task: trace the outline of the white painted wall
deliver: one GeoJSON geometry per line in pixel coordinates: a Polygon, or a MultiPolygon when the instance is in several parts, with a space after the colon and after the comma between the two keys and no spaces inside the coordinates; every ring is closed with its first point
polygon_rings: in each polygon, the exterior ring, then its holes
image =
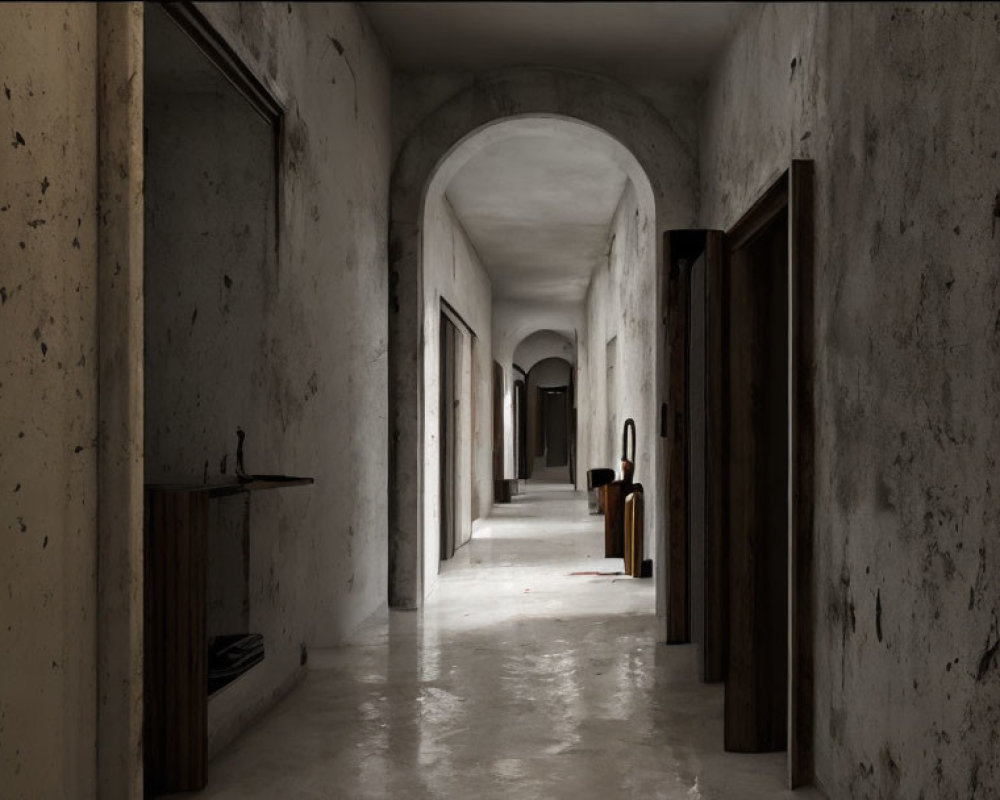
{"type": "MultiPolygon", "coordinates": [[[[462,412],[456,422],[471,432],[470,445],[461,449],[458,461],[459,505],[466,515],[457,527],[457,541],[465,542],[471,536],[472,508],[484,517],[492,507],[492,292],[489,278],[445,196],[432,191],[425,200],[423,238],[423,407],[423,511],[423,584],[425,597],[434,589],[440,565],[440,458],[439,431],[440,353],[439,336],[442,298],[458,313],[476,335],[474,342],[466,334],[462,350],[470,355],[469,364],[463,384],[469,387],[471,398],[460,398],[460,408],[472,405],[468,420],[462,412]]],[[[460,357],[460,375],[464,373],[460,357]]]]}

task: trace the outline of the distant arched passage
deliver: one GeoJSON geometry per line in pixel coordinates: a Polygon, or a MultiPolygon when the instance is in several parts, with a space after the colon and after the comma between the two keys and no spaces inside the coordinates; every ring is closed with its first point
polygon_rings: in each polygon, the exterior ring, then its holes
{"type": "MultiPolygon", "coordinates": [[[[661,287],[657,273],[664,231],[673,227],[690,227],[694,221],[697,192],[696,162],[691,147],[680,139],[671,125],[643,96],[613,80],[592,74],[546,69],[521,69],[497,73],[474,81],[428,115],[402,145],[391,179],[389,260],[390,266],[389,364],[390,409],[389,524],[389,601],[393,607],[416,608],[423,599],[422,577],[423,417],[423,327],[421,230],[424,204],[429,192],[447,184],[449,170],[458,169],[465,154],[492,137],[504,134],[505,126],[521,120],[562,118],[591,128],[621,143],[622,165],[642,199],[655,209],[653,266],[636,284],[622,289],[650,306],[649,318],[639,323],[637,333],[648,345],[636,357],[652,360],[650,384],[634,416],[646,446],[640,464],[652,485],[659,481],[664,460],[655,432],[656,409],[661,398],[664,370],[661,332],[653,322],[659,314],[661,287]]],[[[652,529],[658,542],[663,531],[663,508],[654,491],[649,504],[652,529]]],[[[521,337],[539,328],[528,325],[521,337]]],[[[507,343],[512,357],[517,341],[507,343]]],[[[494,353],[506,343],[496,342],[494,353]]]]}

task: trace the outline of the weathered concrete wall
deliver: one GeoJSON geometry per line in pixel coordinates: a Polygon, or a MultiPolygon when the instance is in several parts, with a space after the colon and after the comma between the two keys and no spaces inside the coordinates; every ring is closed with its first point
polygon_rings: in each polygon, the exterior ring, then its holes
{"type": "MultiPolygon", "coordinates": [[[[266,661],[212,700],[214,752],[252,715],[286,689],[300,671],[300,643],[324,647],[338,642],[364,619],[386,608],[387,357],[387,260],[386,241],[390,148],[388,63],[369,24],[357,7],[349,4],[203,4],[201,10],[285,108],[280,187],[279,257],[273,283],[267,283],[268,322],[256,346],[267,368],[256,381],[269,422],[248,443],[248,465],[252,470],[313,475],[315,487],[262,493],[251,500],[250,627],[265,634],[266,661]]],[[[223,304],[231,287],[217,286],[217,302],[223,304]]],[[[221,453],[209,461],[217,474],[221,453]]]]}
{"type": "Polygon", "coordinates": [[[133,2],[98,5],[99,106],[98,187],[99,240],[98,277],[99,390],[98,475],[98,797],[140,798],[143,790],[143,701],[144,583],[143,390],[143,296],[144,172],[143,89],[144,37],[144,3],[133,2]]]}
{"type": "MultiPolygon", "coordinates": [[[[246,469],[259,473],[299,473],[298,466],[281,463],[283,453],[275,433],[277,409],[266,387],[279,378],[281,365],[272,362],[266,341],[281,334],[275,314],[278,291],[278,263],[276,243],[274,136],[270,126],[220,74],[197,85],[164,85],[159,78],[147,79],[145,110],[146,147],[145,336],[145,476],[147,482],[193,484],[236,480],[236,427],[246,431],[246,469]]],[[[298,668],[297,640],[282,635],[290,620],[272,610],[258,573],[247,583],[246,557],[259,561],[265,575],[271,567],[259,555],[271,552],[280,523],[279,504],[259,496],[214,501],[211,508],[212,535],[209,549],[208,636],[252,631],[264,633],[268,660],[247,680],[232,684],[211,700],[209,733],[213,752],[239,730],[247,706],[257,709],[264,679],[281,687],[298,668]]],[[[181,38],[187,48],[173,56],[180,63],[213,71],[209,61],[181,38]]],[[[158,37],[148,37],[147,66],[166,61],[158,37]]],[[[149,25],[183,33],[155,7],[146,17],[149,25]]],[[[306,507],[304,490],[286,499],[290,516],[306,507]]],[[[301,636],[303,620],[293,626],[301,636]]]]}
{"type": "MultiPolygon", "coordinates": [[[[653,392],[651,362],[655,356],[657,327],[653,322],[659,316],[655,307],[655,272],[651,267],[656,247],[652,232],[655,222],[653,210],[643,206],[631,181],[626,185],[614,217],[609,238],[607,267],[595,271],[586,299],[586,362],[581,361],[580,424],[586,426],[586,468],[609,467],[619,472],[621,432],[625,419],[634,418],[637,426],[635,480],[646,485],[651,496],[657,496],[655,460],[659,442],[654,413],[648,407],[648,399],[653,392]],[[607,342],[617,338],[617,357],[612,376],[616,386],[608,387],[607,342]],[[608,407],[610,397],[614,407],[608,407]]],[[[656,545],[647,522],[645,552],[655,558],[656,545]]]]}
{"type": "Polygon", "coordinates": [[[272,129],[220,75],[218,91],[159,94],[147,86],[145,124],[146,130],[146,344],[145,463],[147,483],[195,483],[233,480],[236,470],[237,426],[246,431],[246,469],[260,473],[279,473],[295,467],[273,462],[276,454],[261,447],[275,425],[276,408],[264,388],[274,372],[265,343],[269,335],[279,335],[273,315],[278,286],[275,202],[277,198],[272,129]]]}
{"type": "Polygon", "coordinates": [[[0,121],[0,429],[0,529],[3,539],[0,570],[0,793],[9,798],[92,798],[96,796],[97,739],[97,412],[98,395],[97,318],[97,141],[97,9],[91,4],[0,5],[0,121]]]}
{"type": "Polygon", "coordinates": [[[459,366],[463,366],[463,355],[471,360],[459,401],[456,489],[462,514],[456,527],[457,541],[462,544],[471,537],[473,505],[480,516],[487,516],[492,506],[492,293],[490,279],[446,197],[437,191],[428,196],[424,210],[423,255],[423,359],[425,380],[423,386],[423,566],[423,597],[431,592],[436,582],[440,563],[439,533],[440,529],[440,314],[444,299],[471,328],[475,339],[463,332],[459,366]]]}
{"type": "Polygon", "coordinates": [[[995,546],[998,517],[991,484],[1000,436],[998,311],[1000,307],[997,162],[1000,43],[995,6],[903,5],[767,6],[751,14],[734,40],[705,100],[702,223],[725,228],[794,156],[816,160],[816,610],[816,773],[830,797],[987,797],[1000,784],[998,624],[1000,567],[995,546]]]}
{"type": "MultiPolygon", "coordinates": [[[[392,78],[392,155],[394,163],[407,138],[417,129],[424,118],[461,90],[470,88],[476,82],[494,77],[495,73],[429,70],[408,72],[394,71],[392,78]]],[[[676,82],[657,75],[650,75],[647,79],[630,81],[622,85],[638,95],[666,121],[688,158],[695,162],[698,156],[699,101],[704,88],[697,82],[676,82]]]]}

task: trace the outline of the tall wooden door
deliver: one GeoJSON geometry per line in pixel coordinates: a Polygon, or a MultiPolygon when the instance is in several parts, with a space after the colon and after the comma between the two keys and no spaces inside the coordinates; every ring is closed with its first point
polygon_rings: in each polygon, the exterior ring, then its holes
{"type": "Polygon", "coordinates": [[[724,233],[712,230],[679,230],[668,232],[665,247],[669,266],[666,316],[668,323],[669,394],[664,422],[669,466],[666,489],[669,510],[667,540],[668,642],[696,644],[699,678],[710,683],[724,678],[725,624],[725,543],[722,526],[722,356],[722,272],[724,233]]]}
{"type": "Polygon", "coordinates": [[[696,641],[705,680],[725,677],[725,745],[728,750],[749,752],[788,749],[788,784],[793,787],[810,782],[813,768],[813,631],[815,612],[812,600],[814,385],[816,365],[813,331],[813,171],[811,161],[794,161],[791,167],[729,231],[670,231],[664,239],[668,381],[661,425],[668,468],[664,489],[667,503],[666,581],[668,642],[696,641]]]}
{"type": "Polygon", "coordinates": [[[784,750],[787,744],[788,644],[788,437],[790,409],[788,399],[788,213],[783,207],[746,240],[735,238],[729,242],[726,309],[728,326],[726,376],[728,383],[725,412],[727,431],[727,531],[729,546],[729,628],[725,707],[725,749],[744,752],[784,750]]]}
{"type": "Polygon", "coordinates": [[[551,467],[564,466],[568,465],[569,446],[568,441],[569,430],[568,417],[568,396],[566,387],[544,389],[540,393],[540,398],[542,402],[542,425],[546,466],[551,467]]]}
{"type": "Polygon", "coordinates": [[[704,231],[704,250],[692,261],[688,281],[686,434],[687,486],[687,537],[690,549],[689,592],[691,641],[696,646],[699,677],[704,682],[716,682],[724,679],[725,637],[725,567],[722,522],[722,411],[721,378],[723,350],[721,285],[723,250],[723,236],[721,231],[704,231]]]}
{"type": "Polygon", "coordinates": [[[440,459],[440,560],[450,559],[455,552],[457,519],[456,506],[456,427],[458,396],[457,355],[459,331],[448,316],[442,312],[440,323],[440,404],[439,415],[440,433],[439,437],[440,459]]]}
{"type": "Polygon", "coordinates": [[[493,391],[492,414],[493,421],[492,452],[492,465],[494,492],[494,500],[498,502],[504,498],[503,484],[504,478],[504,436],[503,403],[504,378],[502,366],[494,360],[493,367],[493,391]]]}
{"type": "Polygon", "coordinates": [[[813,333],[813,163],[797,160],[727,234],[724,297],[727,351],[724,369],[725,468],[729,588],[725,715],[726,749],[740,751],[789,750],[788,778],[791,788],[808,782],[812,777],[813,686],[812,640],[815,611],[812,604],[814,380],[816,366],[813,333]]]}
{"type": "Polygon", "coordinates": [[[517,380],[514,385],[514,409],[516,458],[515,459],[517,473],[516,477],[520,479],[527,478],[527,442],[526,438],[527,424],[526,395],[526,385],[524,380],[517,380]]]}

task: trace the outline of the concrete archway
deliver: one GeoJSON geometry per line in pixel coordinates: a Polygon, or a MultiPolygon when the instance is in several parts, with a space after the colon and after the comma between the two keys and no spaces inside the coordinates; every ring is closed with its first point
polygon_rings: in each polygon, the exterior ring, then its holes
{"type": "MultiPolygon", "coordinates": [[[[390,412],[389,537],[389,601],[393,607],[414,608],[422,603],[422,517],[423,365],[422,232],[424,202],[433,181],[447,181],[448,161],[475,136],[489,135],[505,122],[534,118],[564,118],[592,127],[622,144],[623,168],[654,213],[642,222],[642,233],[653,235],[653,267],[620,288],[623,301],[650,307],[648,313],[630,323],[629,332],[647,346],[629,348],[625,366],[645,375],[636,389],[637,405],[633,412],[644,446],[637,469],[652,485],[661,481],[664,458],[656,434],[656,409],[661,399],[664,370],[661,326],[654,322],[659,316],[661,288],[656,266],[661,262],[662,235],[668,228],[693,226],[697,193],[696,159],[664,118],[639,94],[615,81],[592,74],[546,69],[520,69],[491,74],[464,88],[428,115],[403,145],[392,174],[389,248],[390,276],[389,359],[390,412]]],[[[650,493],[651,545],[658,560],[662,557],[663,506],[655,490],[650,493]]],[[[510,356],[520,338],[544,325],[528,325],[510,344],[510,356]]],[[[658,613],[664,594],[658,580],[665,570],[657,568],[658,613]]]]}
{"type": "Polygon", "coordinates": [[[513,362],[527,373],[535,364],[544,359],[552,357],[561,358],[571,365],[575,362],[575,347],[573,341],[566,333],[545,329],[541,329],[526,336],[519,342],[513,353],[513,362]]]}

